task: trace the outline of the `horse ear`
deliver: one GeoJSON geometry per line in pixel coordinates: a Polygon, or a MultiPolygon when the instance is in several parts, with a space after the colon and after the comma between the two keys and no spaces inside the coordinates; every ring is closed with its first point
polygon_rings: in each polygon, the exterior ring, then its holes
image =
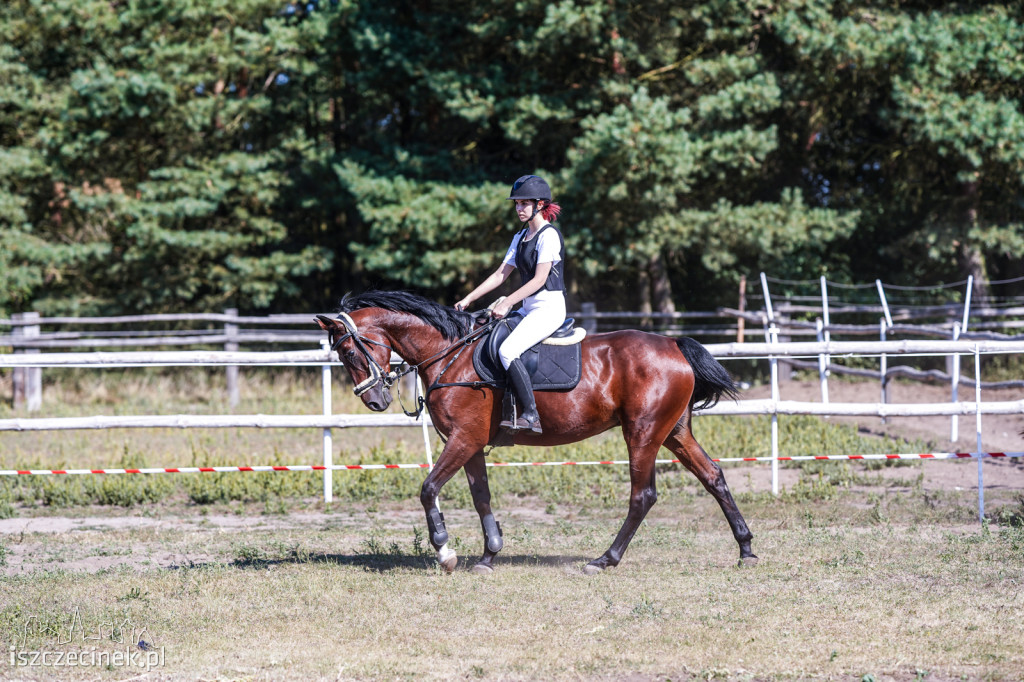
{"type": "Polygon", "coordinates": [[[329,332],[333,329],[337,327],[337,322],[329,317],[322,315],[317,315],[315,318],[315,322],[324,330],[329,332]]]}

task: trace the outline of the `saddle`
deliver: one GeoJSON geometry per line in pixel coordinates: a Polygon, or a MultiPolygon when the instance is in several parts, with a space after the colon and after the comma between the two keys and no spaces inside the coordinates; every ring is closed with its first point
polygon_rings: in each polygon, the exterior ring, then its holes
{"type": "MultiPolygon", "coordinates": [[[[580,381],[582,370],[582,360],[580,343],[587,333],[583,328],[574,328],[574,318],[567,318],[563,324],[548,338],[532,347],[522,354],[520,358],[531,377],[534,390],[566,390],[574,388],[580,381]]],[[[523,318],[517,314],[500,320],[484,338],[474,347],[473,360],[474,369],[482,380],[506,389],[506,373],[498,354],[500,345],[523,318]]]]}

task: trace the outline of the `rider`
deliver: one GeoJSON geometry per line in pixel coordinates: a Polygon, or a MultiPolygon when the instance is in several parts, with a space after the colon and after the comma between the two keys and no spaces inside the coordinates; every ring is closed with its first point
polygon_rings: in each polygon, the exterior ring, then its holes
{"type": "Polygon", "coordinates": [[[542,433],[530,376],[520,359],[521,354],[553,333],[564,322],[566,313],[564,270],[564,243],[561,233],[551,223],[560,213],[560,206],[552,201],[549,183],[535,175],[524,175],[514,182],[508,199],[514,201],[514,207],[523,229],[515,235],[500,267],[454,307],[464,311],[472,302],[500,286],[514,270],[518,270],[522,285],[494,307],[491,314],[497,318],[507,316],[514,305],[522,301],[523,307],[515,313],[523,318],[498,349],[500,358],[523,411],[514,422],[507,420],[501,422],[501,427],[515,431],[527,429],[535,433],[542,433]]]}

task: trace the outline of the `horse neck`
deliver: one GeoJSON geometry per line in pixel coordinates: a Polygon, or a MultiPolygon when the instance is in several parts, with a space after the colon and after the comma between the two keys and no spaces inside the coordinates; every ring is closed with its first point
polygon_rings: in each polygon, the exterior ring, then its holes
{"type": "Polygon", "coordinates": [[[379,327],[389,338],[392,348],[407,362],[412,365],[417,365],[448,348],[452,344],[445,340],[439,331],[412,315],[405,314],[400,317],[379,323],[379,327]]]}

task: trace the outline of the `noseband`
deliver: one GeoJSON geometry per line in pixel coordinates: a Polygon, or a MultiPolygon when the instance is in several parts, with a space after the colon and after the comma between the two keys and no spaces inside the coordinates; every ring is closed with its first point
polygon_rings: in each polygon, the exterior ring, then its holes
{"type": "Polygon", "coordinates": [[[389,359],[394,351],[390,346],[359,335],[357,326],[350,316],[345,313],[339,313],[338,320],[342,322],[348,332],[340,337],[331,345],[331,350],[336,351],[347,340],[351,337],[357,350],[361,352],[368,365],[370,373],[369,377],[354,387],[354,395],[359,396],[379,384],[385,389],[390,389],[398,379],[398,374],[393,371],[385,372],[366,347],[367,343],[379,346],[389,350],[389,359]]]}

